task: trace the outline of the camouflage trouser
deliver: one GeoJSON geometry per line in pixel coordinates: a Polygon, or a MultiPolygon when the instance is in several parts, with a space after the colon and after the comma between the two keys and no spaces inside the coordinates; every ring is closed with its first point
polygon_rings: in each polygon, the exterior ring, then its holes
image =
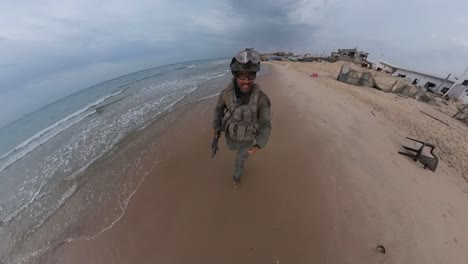
{"type": "Polygon", "coordinates": [[[237,150],[237,154],[236,159],[234,165],[234,169],[233,180],[239,180],[241,176],[245,161],[246,161],[249,156],[248,150],[252,147],[254,142],[252,141],[235,141],[228,138],[226,138],[226,141],[228,146],[232,151],[237,150]]]}

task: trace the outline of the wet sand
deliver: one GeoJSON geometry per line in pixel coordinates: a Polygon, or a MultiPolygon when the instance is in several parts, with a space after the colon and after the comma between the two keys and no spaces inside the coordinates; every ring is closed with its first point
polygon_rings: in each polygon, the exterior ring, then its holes
{"type": "MultiPolygon", "coordinates": [[[[63,244],[47,257],[45,263],[465,263],[468,258],[468,233],[462,224],[468,222],[468,214],[465,209],[468,197],[461,182],[443,170],[433,173],[422,169],[420,165],[397,154],[401,144],[408,143],[388,126],[383,116],[371,114],[370,108],[337,89],[326,87],[304,74],[278,66],[273,66],[272,72],[259,78],[258,82],[272,100],[272,134],[267,147],[248,159],[239,190],[232,190],[231,181],[235,153],[228,150],[222,137],[220,141],[220,150],[214,159],[210,159],[211,131],[211,120],[216,98],[208,99],[177,111],[178,121],[168,131],[162,151],[166,156],[150,173],[130,201],[124,215],[113,226],[92,239],[79,239],[63,244]],[[387,254],[375,251],[378,244],[386,246],[387,254]]],[[[82,226],[84,234],[91,227],[82,226]]]]}

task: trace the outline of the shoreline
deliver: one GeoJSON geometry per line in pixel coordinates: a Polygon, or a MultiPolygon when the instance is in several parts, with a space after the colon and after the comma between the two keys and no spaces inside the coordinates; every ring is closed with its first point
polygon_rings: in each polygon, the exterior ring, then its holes
{"type": "MultiPolygon", "coordinates": [[[[144,145],[138,150],[134,150],[134,155],[126,156],[120,154],[120,161],[113,165],[107,161],[117,154],[121,147],[140,140],[142,130],[158,122],[169,123],[167,115],[189,104],[215,92],[216,84],[223,81],[227,76],[224,70],[219,72],[217,64],[202,65],[200,71],[189,70],[194,73],[185,79],[186,83],[176,83],[170,87],[172,92],[163,96],[161,100],[157,96],[158,91],[142,91],[156,96],[155,101],[148,97],[140,107],[136,104],[134,109],[139,110],[119,117],[118,113],[124,113],[126,108],[119,109],[119,105],[114,104],[106,105],[106,111],[94,115],[88,123],[84,122],[62,133],[51,142],[42,145],[40,150],[25,158],[33,169],[31,160],[39,163],[51,153],[53,160],[49,159],[50,163],[43,162],[44,165],[33,171],[34,180],[40,180],[45,188],[39,188],[36,193],[18,217],[5,225],[0,231],[6,242],[1,244],[1,251],[8,253],[1,257],[13,262],[17,260],[32,261],[44,252],[67,239],[69,233],[73,233],[83,228],[94,217],[96,223],[110,223],[113,219],[118,217],[126,198],[151,166],[141,164],[147,159],[141,151],[159,148],[158,143],[148,139],[149,145],[144,145]],[[132,171],[140,170],[142,165],[144,168],[141,174],[132,171]],[[152,121],[140,122],[145,118],[152,121]],[[154,113],[148,111],[148,104],[154,113]],[[203,71],[204,66],[208,71],[203,71]],[[189,87],[184,90],[184,85],[189,87]],[[41,170],[46,173],[40,174],[41,170]]],[[[24,166],[24,172],[19,170],[16,174],[29,177],[28,168],[24,166]]],[[[166,125],[162,124],[152,133],[156,134],[164,130],[166,125]]],[[[171,82],[163,79],[159,85],[164,85],[171,82]]],[[[90,229],[99,229],[99,224],[90,229]]],[[[131,108],[133,100],[126,107],[131,108]]],[[[30,188],[37,188],[32,183],[30,188]]],[[[138,94],[133,97],[139,100],[138,94]]]]}
{"type": "MultiPolygon", "coordinates": [[[[45,245],[28,255],[14,258],[15,262],[22,263],[36,261],[42,262],[43,254],[49,252],[54,252],[62,245],[81,239],[87,240],[93,239],[111,228],[124,216],[128,203],[140,187],[151,170],[167,158],[167,147],[164,146],[160,153],[151,155],[157,159],[144,162],[143,154],[134,155],[136,165],[132,168],[131,174],[117,180],[112,179],[111,175],[115,174],[114,170],[119,167],[125,170],[126,166],[121,164],[117,167],[112,164],[119,160],[124,162],[131,159],[122,158],[128,149],[135,149],[135,144],[145,138],[155,135],[167,134],[171,124],[175,122],[178,116],[183,115],[190,110],[192,105],[199,104],[206,100],[210,100],[213,95],[193,101],[186,102],[163,113],[157,119],[143,127],[130,133],[110,150],[92,163],[75,179],[64,179],[64,182],[74,182],[75,190],[73,194],[41,227],[38,233],[33,234],[31,238],[19,248],[14,248],[15,251],[48,241],[45,245]],[[89,208],[82,210],[81,206],[85,204],[89,206],[90,202],[86,196],[96,191],[96,187],[115,198],[115,201],[95,201],[90,203],[97,203],[89,208]],[[112,195],[102,183],[106,179],[113,181],[121,186],[126,185],[122,191],[130,194],[117,194],[114,189],[112,195]],[[56,230],[54,225],[64,223],[61,234],[49,239],[45,238],[48,232],[56,230]],[[74,215],[74,219],[66,223],[62,219],[67,219],[69,215],[74,215]],[[143,166],[147,171],[140,171],[143,166]],[[139,171],[142,173],[134,173],[139,171]]],[[[153,152],[160,146],[158,142],[152,142],[144,152],[153,152]]]]}

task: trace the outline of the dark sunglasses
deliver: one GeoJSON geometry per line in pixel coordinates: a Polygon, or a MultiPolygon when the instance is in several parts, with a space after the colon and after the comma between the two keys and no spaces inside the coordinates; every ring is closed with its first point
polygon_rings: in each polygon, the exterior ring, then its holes
{"type": "Polygon", "coordinates": [[[250,80],[254,80],[256,77],[256,73],[239,73],[235,76],[240,80],[245,80],[247,78],[250,80]]]}

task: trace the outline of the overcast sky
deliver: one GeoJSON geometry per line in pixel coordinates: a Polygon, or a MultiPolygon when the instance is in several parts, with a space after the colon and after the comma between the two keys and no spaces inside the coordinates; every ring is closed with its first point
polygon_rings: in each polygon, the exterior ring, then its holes
{"type": "Polygon", "coordinates": [[[206,58],[232,57],[237,51],[246,47],[253,47],[262,52],[279,50],[328,54],[338,48],[357,48],[370,52],[370,60],[375,62],[383,60],[401,66],[442,76],[449,74],[460,75],[468,66],[468,0],[394,0],[390,1],[368,0],[312,0],[308,1],[274,0],[263,1],[245,0],[182,1],[158,0],[125,1],[73,0],[0,0],[0,127],[36,109],[65,96],[100,82],[135,71],[171,63],[206,58]]]}

